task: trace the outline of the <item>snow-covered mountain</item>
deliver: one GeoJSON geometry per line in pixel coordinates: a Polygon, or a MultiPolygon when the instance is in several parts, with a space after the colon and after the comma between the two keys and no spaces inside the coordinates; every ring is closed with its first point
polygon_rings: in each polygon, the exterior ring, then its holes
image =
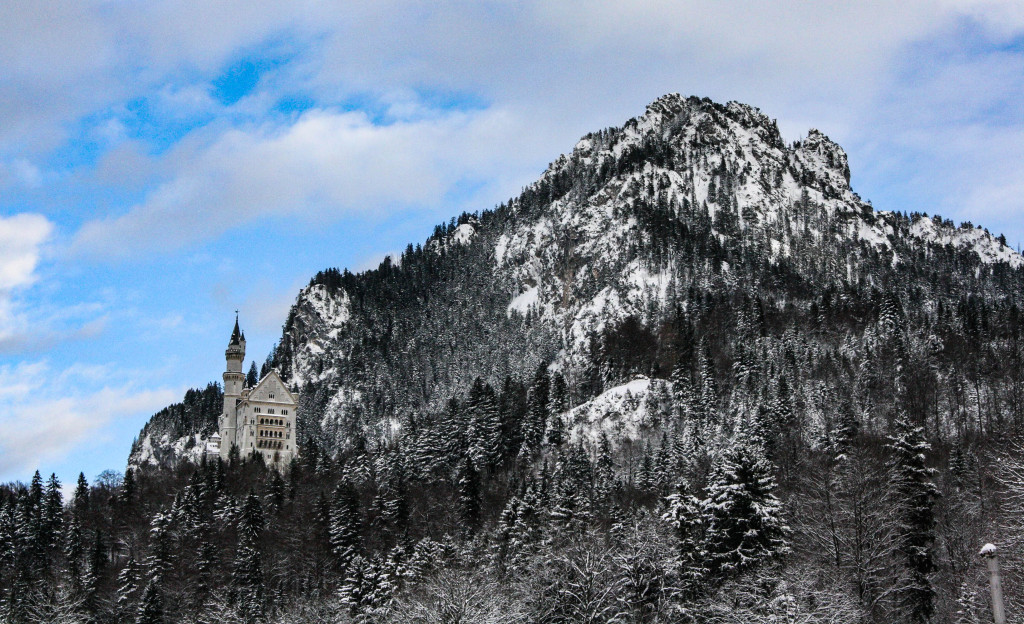
{"type": "MultiPolygon", "coordinates": [[[[971,296],[993,305],[1021,297],[1024,258],[985,230],[924,215],[876,211],[852,190],[846,153],[817,129],[791,145],[784,142],[774,121],[754,107],[672,94],[660,98],[620,127],[588,134],[515,198],[491,210],[461,216],[442,226],[422,245],[409,246],[403,255],[361,275],[332,269],[321,272],[297,296],[272,359],[286,380],[301,391],[304,435],[330,450],[398,435],[409,414],[440,412],[450,398],[463,396],[477,376],[496,388],[511,379],[528,381],[540,363],[561,374],[569,386],[571,435],[591,439],[612,409],[628,421],[617,428],[637,437],[643,409],[634,406],[623,416],[621,385],[631,396],[674,392],[667,378],[673,366],[693,371],[698,338],[711,352],[722,409],[745,410],[731,401],[747,378],[736,371],[777,350],[811,358],[833,351],[854,363],[873,356],[884,291],[895,297],[901,316],[930,325],[971,296]],[[792,346],[814,330],[819,347],[792,346]],[[637,373],[655,377],[630,383],[637,373]]],[[[133,450],[130,462],[167,462],[186,437],[200,444],[213,425],[207,419],[172,428],[151,421],[133,450]]],[[[835,391],[846,382],[836,375],[795,387],[797,395],[835,391]]],[[[780,374],[774,364],[761,372],[766,379],[780,374]]]]}

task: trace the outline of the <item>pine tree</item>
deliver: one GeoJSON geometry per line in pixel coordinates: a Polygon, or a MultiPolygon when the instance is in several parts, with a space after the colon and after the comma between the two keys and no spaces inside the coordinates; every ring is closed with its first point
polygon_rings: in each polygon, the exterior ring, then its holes
{"type": "Polygon", "coordinates": [[[702,502],[692,495],[685,481],[678,483],[675,493],[666,498],[667,510],[663,517],[675,530],[678,545],[679,571],[684,596],[691,599],[699,593],[708,573],[706,564],[707,554],[705,539],[706,526],[702,502]]]}
{"type": "Polygon", "coordinates": [[[254,388],[257,384],[260,378],[256,366],[255,361],[252,360],[250,368],[246,376],[245,383],[246,387],[250,388],[254,388]]]}
{"type": "Polygon", "coordinates": [[[537,370],[528,397],[528,409],[526,420],[523,424],[523,446],[531,456],[540,450],[546,428],[549,407],[550,381],[546,364],[540,364],[537,370]]]}
{"type": "Polygon", "coordinates": [[[64,552],[68,565],[68,571],[72,582],[78,589],[81,579],[81,565],[82,559],[85,553],[85,544],[81,524],[77,516],[72,516],[67,525],[63,541],[64,545],[64,552]]]}
{"type": "Polygon", "coordinates": [[[274,514],[280,513],[284,503],[285,497],[285,483],[279,471],[275,469],[270,471],[268,490],[268,505],[274,514]]]}
{"type": "Polygon", "coordinates": [[[597,458],[595,466],[595,493],[597,500],[606,504],[610,501],[613,488],[615,483],[614,462],[611,451],[610,442],[606,432],[602,431],[599,441],[599,445],[597,458]]]}
{"type": "Polygon", "coordinates": [[[478,473],[471,459],[467,456],[462,463],[458,484],[458,490],[460,518],[466,531],[470,535],[474,534],[480,523],[481,507],[481,493],[478,473]]]}
{"type": "Polygon", "coordinates": [[[214,589],[214,574],[218,568],[219,560],[215,546],[210,542],[205,540],[200,543],[195,568],[195,588],[192,600],[194,610],[199,611],[210,597],[214,589]]]}
{"type": "Polygon", "coordinates": [[[116,609],[122,619],[132,612],[132,606],[136,599],[139,586],[139,573],[138,566],[134,557],[129,556],[125,566],[120,572],[117,579],[116,609]]]}
{"type": "Polygon", "coordinates": [[[343,479],[339,484],[335,492],[329,515],[329,541],[337,569],[344,575],[351,561],[360,551],[360,519],[358,499],[358,495],[353,485],[347,479],[343,479]]]}
{"type": "Polygon", "coordinates": [[[90,502],[89,498],[90,492],[89,486],[84,474],[80,472],[78,479],[73,501],[74,510],[79,516],[88,510],[90,502]]]}
{"type": "Polygon", "coordinates": [[[127,468],[121,486],[120,501],[125,507],[129,507],[133,504],[135,497],[135,491],[136,487],[135,480],[135,474],[133,468],[127,468]]]}
{"type": "Polygon", "coordinates": [[[47,482],[42,514],[43,534],[43,543],[46,548],[55,544],[57,537],[60,533],[63,525],[63,498],[60,481],[53,472],[47,482]]]}
{"type": "Polygon", "coordinates": [[[787,548],[785,538],[788,530],[782,518],[782,504],[775,495],[776,486],[771,467],[759,442],[741,435],[725,448],[712,470],[707,490],[707,497],[703,502],[705,523],[707,527],[708,564],[712,574],[721,577],[737,574],[786,552],[787,548]]]}
{"type": "Polygon", "coordinates": [[[503,444],[500,419],[496,397],[492,388],[477,377],[471,390],[467,407],[470,413],[469,424],[469,451],[474,460],[479,466],[493,469],[499,462],[502,454],[503,444]]]}
{"type": "Polygon", "coordinates": [[[264,584],[260,546],[260,540],[264,525],[264,516],[262,506],[255,494],[250,492],[242,508],[238,530],[239,538],[235,569],[234,583],[238,590],[238,600],[239,610],[247,622],[253,622],[262,617],[264,610],[264,584]]]}
{"type": "Polygon", "coordinates": [[[900,589],[901,602],[909,622],[928,622],[933,614],[935,591],[932,586],[930,576],[935,569],[932,548],[935,538],[935,514],[934,510],[939,493],[932,479],[934,471],[926,466],[926,455],[930,447],[924,436],[922,428],[912,425],[904,415],[894,423],[894,432],[890,438],[891,462],[899,504],[900,527],[899,546],[907,578],[900,589]]]}
{"type": "Polygon", "coordinates": [[[146,564],[150,577],[162,583],[165,575],[172,569],[176,550],[174,546],[174,536],[171,529],[173,521],[171,513],[157,512],[152,521],[150,532],[150,553],[146,560],[146,564]]]}
{"type": "Polygon", "coordinates": [[[356,616],[372,604],[375,582],[375,571],[371,563],[362,556],[358,555],[351,561],[345,580],[339,589],[338,593],[341,603],[347,607],[351,615],[356,616]]]}
{"type": "Polygon", "coordinates": [[[163,599],[156,579],[152,579],[148,584],[144,591],[136,619],[136,624],[162,624],[164,621],[164,610],[163,599]]]}
{"type": "Polygon", "coordinates": [[[698,352],[700,356],[698,374],[698,379],[700,383],[698,402],[699,416],[707,422],[713,419],[717,410],[718,392],[714,366],[709,346],[702,336],[698,352]]]}

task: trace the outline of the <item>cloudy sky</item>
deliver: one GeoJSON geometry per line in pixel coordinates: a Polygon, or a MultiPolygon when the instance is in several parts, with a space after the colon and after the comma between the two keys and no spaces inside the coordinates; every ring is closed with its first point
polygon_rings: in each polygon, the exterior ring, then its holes
{"type": "Polygon", "coordinates": [[[1016,246],[1024,235],[1024,7],[1019,1],[914,0],[852,3],[772,2],[402,2],[153,2],[4,0],[0,10],[0,310],[0,482],[55,471],[63,481],[123,467],[132,439],[151,413],[220,375],[235,308],[249,337],[250,359],[264,360],[299,289],[321,267],[370,268],[386,254],[427,237],[433,225],[465,210],[485,209],[517,193],[582,134],[635,117],[653,99],[670,91],[747,102],[776,117],[787,141],[818,127],[848,150],[855,190],[881,210],[917,210],[986,225],[1016,246]]]}

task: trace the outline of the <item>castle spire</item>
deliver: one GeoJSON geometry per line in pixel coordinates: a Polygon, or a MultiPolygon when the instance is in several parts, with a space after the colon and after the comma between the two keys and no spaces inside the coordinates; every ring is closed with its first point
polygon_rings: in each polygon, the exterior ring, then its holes
{"type": "Polygon", "coordinates": [[[233,331],[228,345],[239,344],[242,339],[242,335],[239,326],[238,317],[238,313],[236,309],[236,318],[233,331]]]}

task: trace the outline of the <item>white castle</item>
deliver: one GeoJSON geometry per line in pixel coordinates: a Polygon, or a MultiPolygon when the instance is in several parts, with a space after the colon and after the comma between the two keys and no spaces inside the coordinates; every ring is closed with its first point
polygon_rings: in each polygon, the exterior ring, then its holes
{"type": "Polygon", "coordinates": [[[227,459],[232,446],[236,446],[241,456],[257,453],[262,455],[267,464],[282,468],[298,455],[295,421],[298,397],[290,391],[275,370],[271,369],[252,387],[246,387],[246,376],[242,371],[245,354],[245,338],[239,327],[237,316],[236,321],[225,355],[227,366],[223,376],[224,402],[223,412],[219,420],[219,432],[211,437],[207,450],[208,454],[227,459]]]}

